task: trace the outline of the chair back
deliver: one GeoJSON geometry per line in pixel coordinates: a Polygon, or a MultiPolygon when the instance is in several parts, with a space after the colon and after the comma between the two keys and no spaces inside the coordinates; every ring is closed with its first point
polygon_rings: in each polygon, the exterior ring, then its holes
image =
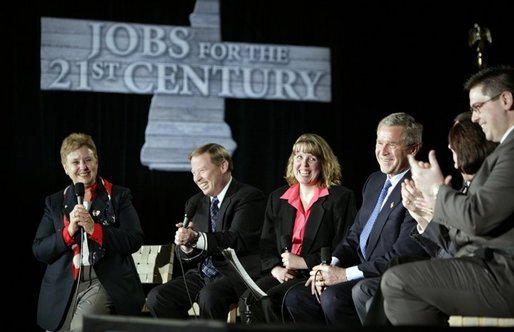
{"type": "Polygon", "coordinates": [[[136,252],[132,254],[133,259],[142,284],[153,284],[164,283],[171,280],[173,271],[174,252],[175,244],[163,244],[161,245],[144,245],[136,252]]]}

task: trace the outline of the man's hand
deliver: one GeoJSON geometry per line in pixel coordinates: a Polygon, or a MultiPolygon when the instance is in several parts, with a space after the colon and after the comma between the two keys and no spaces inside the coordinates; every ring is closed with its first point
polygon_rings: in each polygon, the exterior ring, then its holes
{"type": "Polygon", "coordinates": [[[429,162],[418,161],[414,159],[413,155],[407,155],[409,162],[410,166],[412,175],[412,179],[415,183],[416,188],[422,192],[423,196],[427,199],[434,199],[433,194],[434,189],[440,186],[446,182],[443,176],[439,165],[436,158],[435,151],[431,150],[429,153],[429,162]]]}
{"type": "MultiPolygon", "coordinates": [[[[175,234],[175,239],[174,241],[176,245],[184,246],[190,249],[195,245],[198,240],[199,233],[193,230],[194,226],[194,225],[191,221],[187,228],[182,227],[182,223],[175,224],[178,228],[175,234]]],[[[184,250],[184,251],[189,252],[192,250],[184,250]]]]}

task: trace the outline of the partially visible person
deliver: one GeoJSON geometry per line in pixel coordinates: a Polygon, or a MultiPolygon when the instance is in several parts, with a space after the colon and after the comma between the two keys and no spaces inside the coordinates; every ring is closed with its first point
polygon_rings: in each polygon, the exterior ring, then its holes
{"type": "MultiPolygon", "coordinates": [[[[451,151],[455,169],[459,171],[462,177],[462,185],[459,191],[463,194],[467,194],[471,182],[486,158],[496,148],[497,143],[487,140],[479,124],[473,122],[471,118],[473,114],[466,112],[460,114],[456,117],[448,135],[448,147],[451,151]]],[[[404,188],[402,191],[403,203],[417,222],[417,236],[414,232],[416,238],[423,243],[424,239],[437,244],[436,251],[431,256],[443,258],[453,257],[459,248],[455,247],[456,243],[451,241],[448,232],[453,227],[447,227],[438,223],[430,224],[433,217],[433,209],[426,203],[421,191],[416,188],[414,181],[410,180],[402,184],[404,188]]],[[[451,177],[447,177],[446,184],[450,184],[451,177]]],[[[453,228],[452,233],[458,230],[453,228]]],[[[464,244],[461,240],[460,245],[464,244]]],[[[430,250],[428,246],[426,250],[430,250]]]]}
{"type": "Polygon", "coordinates": [[[44,213],[36,233],[32,247],[33,253],[36,258],[47,265],[39,296],[37,319],[39,326],[49,331],[82,331],[82,316],[94,314],[117,314],[134,315],[140,312],[144,303],[145,295],[131,255],[139,249],[143,242],[143,234],[138,215],[131,201],[132,197],[129,189],[113,184],[98,175],[99,160],[96,146],[91,136],[81,133],[72,133],[63,140],[60,151],[62,165],[71,182],[66,188],[46,197],[44,213]],[[85,189],[85,193],[75,192],[76,183],[82,183],[85,189]],[[83,195],[83,204],[77,204],[77,195],[83,195]]]}
{"type": "Polygon", "coordinates": [[[321,263],[321,249],[325,247],[330,252],[342,239],[353,222],[356,212],[355,198],[352,191],[341,185],[341,167],[335,154],[325,139],[316,134],[306,133],[297,138],[292,148],[287,165],[285,178],[287,185],[278,188],[269,195],[261,238],[261,249],[262,269],[265,276],[256,282],[269,295],[262,302],[253,300],[252,295],[247,292],[240,303],[240,312],[247,310],[244,301],[251,303],[252,323],[265,322],[278,322],[290,320],[283,306],[283,298],[288,289],[299,281],[304,284],[311,268],[321,263]]]}
{"type": "Polygon", "coordinates": [[[465,87],[469,92],[472,120],[480,125],[487,139],[500,144],[485,160],[472,181],[466,195],[448,186],[435,157],[435,151],[429,151],[429,162],[421,162],[411,158],[410,163],[416,188],[422,192],[428,208],[435,210],[431,222],[459,230],[449,239],[459,247],[454,258],[430,260],[399,265],[391,268],[384,275],[381,282],[381,288],[384,298],[385,313],[393,325],[447,325],[449,315],[514,317],[514,179],[513,174],[514,165],[514,67],[498,66],[479,71],[466,82],[465,87]]]}
{"type": "MultiPolygon", "coordinates": [[[[473,178],[485,159],[495,148],[497,144],[487,140],[480,126],[471,121],[471,112],[463,112],[456,117],[448,135],[448,147],[451,151],[455,169],[460,172],[463,182],[460,192],[465,195],[473,178]]],[[[458,230],[435,223],[429,223],[433,216],[433,211],[425,206],[422,194],[416,187],[412,180],[406,179],[402,184],[402,200],[403,204],[418,224],[412,235],[432,258],[446,258],[453,257],[458,249],[455,242],[450,241],[450,232],[454,233],[458,230]]],[[[365,326],[378,325],[389,325],[383,309],[383,298],[379,289],[380,277],[361,280],[352,290],[352,296],[361,321],[365,326]]],[[[417,257],[402,257],[391,262],[391,266],[420,259],[417,257]]]]}
{"type": "Polygon", "coordinates": [[[175,244],[180,248],[178,252],[179,258],[197,264],[197,268],[186,271],[184,275],[152,289],[147,296],[147,305],[153,317],[176,318],[189,318],[188,311],[194,302],[198,303],[200,310],[199,317],[226,321],[230,305],[238,302],[240,296],[246,289],[244,282],[222,254],[222,250],[229,247],[234,249],[243,266],[252,278],[260,277],[259,240],[262,228],[265,200],[265,196],[259,189],[232,178],[233,162],[228,150],[219,144],[209,143],[193,150],[189,155],[193,180],[202,191],[189,199],[186,205],[186,212],[192,203],[197,208],[190,225],[176,224],[175,244]]]}
{"type": "Polygon", "coordinates": [[[409,236],[416,223],[401,203],[400,184],[403,180],[410,177],[409,165],[407,157],[416,155],[422,144],[422,125],[407,113],[393,113],[382,119],[377,126],[375,153],[380,169],[369,176],[363,188],[362,205],[346,237],[339,244],[332,253],[332,261],[330,265],[323,264],[313,267],[307,283],[296,286],[288,292],[285,300],[287,308],[296,322],[315,323],[325,321],[329,324],[336,324],[347,327],[361,326],[352,298],[352,288],[360,279],[380,276],[386,268],[390,260],[397,256],[425,255],[423,249],[409,236]],[[319,302],[317,296],[319,292],[319,302]]]}

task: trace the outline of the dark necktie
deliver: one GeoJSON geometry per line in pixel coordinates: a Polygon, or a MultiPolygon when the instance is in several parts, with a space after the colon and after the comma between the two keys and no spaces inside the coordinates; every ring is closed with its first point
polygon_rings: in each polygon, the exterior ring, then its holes
{"type": "Polygon", "coordinates": [[[360,248],[362,253],[365,258],[366,256],[366,248],[368,239],[371,231],[381,209],[385,198],[387,195],[388,190],[391,185],[391,181],[387,180],[384,185],[375,206],[369,218],[360,235],[360,248]]]}
{"type": "MultiPolygon", "coordinates": [[[[216,196],[211,200],[210,211],[210,224],[211,232],[215,232],[218,219],[218,213],[219,209],[218,205],[219,201],[216,196]]],[[[217,270],[214,266],[212,260],[212,256],[207,256],[203,262],[201,269],[204,275],[212,279],[218,274],[217,270]]]]}

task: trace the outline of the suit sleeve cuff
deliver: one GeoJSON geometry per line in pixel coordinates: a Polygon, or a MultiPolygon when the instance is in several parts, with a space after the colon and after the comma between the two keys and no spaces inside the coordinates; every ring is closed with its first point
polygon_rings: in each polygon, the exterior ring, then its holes
{"type": "Polygon", "coordinates": [[[353,267],[346,268],[346,276],[347,280],[352,280],[362,278],[364,277],[363,272],[359,270],[357,266],[351,266],[353,267]]]}

